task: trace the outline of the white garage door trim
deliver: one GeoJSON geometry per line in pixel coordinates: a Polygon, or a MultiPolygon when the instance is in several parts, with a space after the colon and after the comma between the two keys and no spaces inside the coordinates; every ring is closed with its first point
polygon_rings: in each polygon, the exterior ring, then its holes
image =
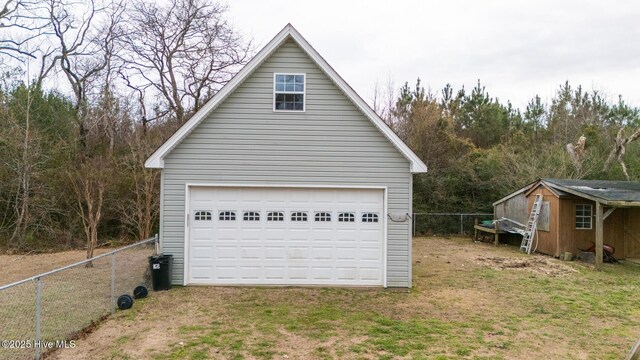
{"type": "Polygon", "coordinates": [[[271,188],[322,189],[351,189],[355,190],[368,189],[383,190],[383,211],[380,217],[383,224],[383,253],[382,257],[383,261],[382,268],[382,273],[383,287],[387,288],[387,254],[388,226],[387,215],[388,211],[387,198],[388,190],[386,186],[364,186],[342,185],[299,184],[256,184],[200,183],[185,183],[184,219],[184,258],[183,285],[201,285],[199,284],[189,284],[189,264],[190,232],[189,226],[190,206],[190,187],[253,188],[271,188]]]}

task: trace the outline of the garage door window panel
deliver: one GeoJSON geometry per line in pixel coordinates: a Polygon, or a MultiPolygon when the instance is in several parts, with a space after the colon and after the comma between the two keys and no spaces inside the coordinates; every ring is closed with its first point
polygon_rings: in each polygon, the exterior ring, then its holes
{"type": "Polygon", "coordinates": [[[212,219],[212,212],[210,211],[196,211],[194,215],[194,220],[199,221],[211,221],[212,219]]]}
{"type": "Polygon", "coordinates": [[[220,211],[219,214],[219,220],[222,221],[235,221],[236,219],[236,212],[234,211],[220,211]]]}
{"type": "Polygon", "coordinates": [[[307,212],[292,212],[291,215],[291,221],[294,222],[304,222],[308,221],[308,217],[307,212]]]}
{"type": "Polygon", "coordinates": [[[243,215],[243,220],[246,221],[259,221],[260,219],[260,213],[256,211],[245,211],[243,215]]]}
{"type": "Polygon", "coordinates": [[[379,221],[379,217],[377,213],[363,213],[362,216],[362,222],[365,223],[378,223],[379,221]]]}
{"type": "Polygon", "coordinates": [[[345,223],[351,223],[355,222],[355,213],[350,212],[346,212],[344,213],[339,213],[338,218],[338,222],[345,223]]]}
{"type": "Polygon", "coordinates": [[[267,213],[267,221],[284,221],[284,212],[274,211],[272,211],[267,213]]]}
{"type": "Polygon", "coordinates": [[[331,213],[329,212],[316,212],[314,218],[315,221],[318,222],[330,222],[331,220],[331,213]]]}

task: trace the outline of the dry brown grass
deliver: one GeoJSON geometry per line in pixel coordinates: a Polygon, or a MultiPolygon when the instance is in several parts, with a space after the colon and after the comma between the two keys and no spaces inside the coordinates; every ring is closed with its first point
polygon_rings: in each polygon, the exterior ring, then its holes
{"type": "Polygon", "coordinates": [[[520,254],[512,247],[473,243],[466,239],[429,237],[414,240],[414,288],[409,292],[362,289],[178,287],[167,292],[153,293],[145,300],[136,302],[133,309],[118,313],[103,323],[96,331],[79,341],[75,349],[59,351],[53,355],[58,359],[210,359],[383,359],[387,358],[430,359],[460,358],[469,359],[616,359],[623,357],[640,334],[640,309],[637,305],[637,295],[640,291],[640,266],[632,264],[606,265],[604,271],[598,272],[577,263],[566,263],[550,258],[520,254]]]}
{"type": "MultiPolygon", "coordinates": [[[[4,255],[0,255],[0,269],[2,269],[0,280],[0,286],[4,285],[71,264],[86,259],[86,251],[82,250],[67,251],[54,253],[24,255],[26,254],[4,255]]],[[[112,249],[95,249],[95,256],[111,250],[112,249]]]]}

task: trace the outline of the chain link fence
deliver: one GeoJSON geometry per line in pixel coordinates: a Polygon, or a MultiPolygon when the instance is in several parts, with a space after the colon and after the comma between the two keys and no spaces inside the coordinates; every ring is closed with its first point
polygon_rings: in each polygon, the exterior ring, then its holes
{"type": "Polygon", "coordinates": [[[62,268],[34,276],[24,280],[0,287],[0,340],[3,344],[0,348],[0,360],[11,359],[38,359],[48,351],[57,348],[74,346],[72,341],[85,329],[109,314],[115,312],[117,297],[123,294],[132,294],[135,287],[139,285],[150,286],[150,273],[147,258],[156,252],[157,236],[62,268]]]}
{"type": "Polygon", "coordinates": [[[475,221],[476,220],[480,221],[493,219],[493,213],[413,213],[413,236],[440,235],[449,235],[453,234],[464,235],[473,234],[475,221]]]}

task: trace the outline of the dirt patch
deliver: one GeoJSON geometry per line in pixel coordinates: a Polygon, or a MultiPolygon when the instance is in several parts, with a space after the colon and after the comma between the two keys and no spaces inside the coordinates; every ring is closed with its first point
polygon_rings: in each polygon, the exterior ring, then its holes
{"type": "Polygon", "coordinates": [[[529,258],[518,258],[496,257],[479,257],[475,260],[482,264],[496,270],[519,270],[528,271],[553,277],[568,275],[577,272],[574,268],[551,260],[541,256],[534,256],[529,258]]]}

